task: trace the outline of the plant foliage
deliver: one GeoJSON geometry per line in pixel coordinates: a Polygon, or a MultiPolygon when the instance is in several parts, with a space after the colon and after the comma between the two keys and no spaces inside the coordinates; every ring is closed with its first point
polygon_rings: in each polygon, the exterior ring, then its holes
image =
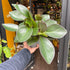
{"type": "Polygon", "coordinates": [[[64,27],[58,24],[57,25],[57,21],[53,20],[50,19],[50,15],[45,14],[45,15],[36,14],[35,16],[35,20],[34,20],[32,15],[30,11],[24,6],[20,4],[12,4],[12,6],[17,10],[13,11],[12,11],[8,14],[10,14],[11,18],[17,21],[21,21],[23,22],[18,25],[14,24],[3,24],[3,27],[8,30],[11,31],[16,31],[15,43],[16,42],[22,42],[27,41],[29,45],[30,46],[39,41],[40,45],[39,49],[40,49],[41,54],[45,60],[48,64],[52,64],[50,63],[52,62],[55,55],[55,50],[53,45],[49,39],[48,37],[54,38],[58,38],[56,39],[64,37],[66,35],[67,31],[64,27]]]}
{"type": "MultiPolygon", "coordinates": [[[[0,37],[0,39],[0,65],[2,62],[2,57],[4,52],[6,58],[10,58],[11,57],[11,53],[9,48],[6,46],[2,46],[2,43],[7,43],[7,41],[2,39],[2,41],[0,37]]],[[[4,58],[3,59],[4,61],[4,58]]]]}

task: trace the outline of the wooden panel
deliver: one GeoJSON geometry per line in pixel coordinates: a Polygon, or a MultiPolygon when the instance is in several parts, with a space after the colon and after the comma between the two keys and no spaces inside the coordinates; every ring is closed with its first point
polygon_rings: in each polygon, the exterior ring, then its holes
{"type": "MultiPolygon", "coordinates": [[[[11,17],[8,17],[9,12],[12,11],[12,10],[8,1],[9,0],[2,0],[2,5],[4,18],[4,23],[6,24],[10,23],[14,23],[14,22],[11,17]]],[[[13,32],[6,30],[6,36],[8,47],[10,48],[14,47],[14,42],[15,32],[13,32]]]]}

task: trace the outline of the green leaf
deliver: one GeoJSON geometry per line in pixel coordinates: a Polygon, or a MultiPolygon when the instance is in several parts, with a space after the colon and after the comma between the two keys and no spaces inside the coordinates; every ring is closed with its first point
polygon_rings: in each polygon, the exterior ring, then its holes
{"type": "Polygon", "coordinates": [[[51,64],[52,60],[53,61],[55,54],[55,50],[53,45],[48,39],[44,37],[40,37],[40,47],[39,47],[41,55],[42,55],[45,60],[48,64],[51,64]]]}
{"type": "MultiPolygon", "coordinates": [[[[22,28],[27,27],[23,24],[25,23],[24,22],[20,23],[18,27],[19,29],[22,28]]],[[[16,36],[14,42],[16,43],[20,42],[17,35],[18,29],[16,32],[16,36]]]]}
{"type": "Polygon", "coordinates": [[[16,32],[16,36],[14,40],[15,43],[19,43],[19,40],[17,36],[17,30],[16,32]]]}
{"type": "Polygon", "coordinates": [[[23,6],[25,5],[17,4],[12,4],[13,8],[14,6],[15,8],[16,9],[22,14],[26,17],[28,18],[32,18],[32,15],[27,8],[28,7],[23,6]]]}
{"type": "Polygon", "coordinates": [[[22,21],[26,19],[26,17],[22,15],[19,11],[16,10],[14,11],[9,12],[10,15],[12,19],[16,20],[17,21],[22,21]]]}
{"type": "Polygon", "coordinates": [[[36,20],[36,26],[37,27],[33,28],[33,32],[32,35],[38,35],[39,28],[38,27],[38,22],[36,20]]]}
{"type": "Polygon", "coordinates": [[[38,35],[46,37],[49,37],[43,32],[38,32],[38,35]]]}
{"type": "Polygon", "coordinates": [[[32,21],[30,19],[26,19],[25,23],[30,27],[34,26],[33,25],[32,21]]]}
{"type": "Polygon", "coordinates": [[[2,53],[2,45],[0,43],[0,57],[2,53]]]}
{"type": "Polygon", "coordinates": [[[33,20],[35,19],[30,20],[32,21],[34,29],[35,28],[37,27],[37,23],[33,20]]]}
{"type": "Polygon", "coordinates": [[[35,17],[36,20],[41,20],[42,18],[43,17],[39,14],[36,14],[35,17]]]}
{"type": "Polygon", "coordinates": [[[40,32],[43,32],[47,30],[47,26],[44,22],[40,22],[39,25],[40,32]]]}
{"type": "Polygon", "coordinates": [[[3,51],[6,57],[9,58],[11,57],[11,53],[9,48],[6,46],[4,46],[3,49],[3,51]]]}
{"type": "Polygon", "coordinates": [[[0,61],[0,65],[2,63],[1,59],[0,61]]]}
{"type": "MultiPolygon", "coordinates": [[[[19,24],[18,28],[20,29],[26,27],[24,24],[24,22],[23,22],[19,24]]],[[[18,38],[17,31],[18,33],[18,29],[16,32],[16,36],[14,42],[16,43],[20,42],[18,38]]]]}
{"type": "Polygon", "coordinates": [[[49,36],[55,38],[61,38],[65,36],[67,32],[67,30],[63,27],[62,26],[57,24],[54,24],[52,25],[48,27],[47,26],[47,31],[45,33],[49,36]]]}
{"type": "Polygon", "coordinates": [[[33,36],[38,35],[38,28],[33,28],[33,33],[32,34],[33,36]]]}
{"type": "Polygon", "coordinates": [[[7,41],[2,39],[3,44],[4,43],[7,43],[7,41]]]}
{"type": "Polygon", "coordinates": [[[36,36],[32,37],[27,41],[27,42],[29,46],[31,46],[35,43],[38,42],[39,38],[40,37],[34,37],[36,36]]]}
{"type": "Polygon", "coordinates": [[[42,20],[45,21],[49,20],[50,19],[50,15],[45,15],[47,14],[43,15],[42,16],[42,20]]]}
{"type": "Polygon", "coordinates": [[[17,43],[19,42],[17,38],[16,36],[14,42],[17,43]]]}
{"type": "Polygon", "coordinates": [[[16,31],[18,29],[18,25],[14,24],[2,24],[4,28],[10,31],[16,31]]]}
{"type": "Polygon", "coordinates": [[[23,42],[26,41],[31,37],[33,30],[32,28],[29,28],[23,25],[20,29],[20,26],[19,28],[16,35],[17,35],[17,37],[19,41],[19,42],[23,42]]]}
{"type": "Polygon", "coordinates": [[[57,24],[57,21],[49,19],[50,20],[45,21],[45,22],[47,26],[47,27],[53,24],[57,24]]]}
{"type": "Polygon", "coordinates": [[[22,14],[30,20],[30,22],[34,23],[33,24],[33,27],[36,27],[35,21],[33,19],[31,12],[29,12],[29,10],[24,6],[20,4],[12,4],[13,8],[14,6],[15,8],[16,9],[22,14]]]}
{"type": "Polygon", "coordinates": [[[37,25],[33,18],[29,19],[26,19],[25,24],[27,24],[27,26],[32,27],[37,27],[37,25]]]}

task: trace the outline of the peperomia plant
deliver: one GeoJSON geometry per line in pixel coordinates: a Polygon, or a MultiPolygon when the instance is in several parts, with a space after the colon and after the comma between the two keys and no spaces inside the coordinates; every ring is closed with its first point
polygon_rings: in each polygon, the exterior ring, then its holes
{"type": "Polygon", "coordinates": [[[12,5],[16,10],[9,12],[10,15],[12,19],[14,19],[16,21],[20,21],[22,22],[18,25],[14,24],[9,23],[11,24],[3,24],[3,27],[8,30],[11,31],[16,31],[16,36],[14,42],[19,43],[17,42],[22,42],[27,41],[28,45],[30,46],[39,41],[39,43],[40,47],[39,47],[41,54],[45,60],[48,64],[52,64],[51,63],[55,55],[55,50],[53,45],[50,40],[51,39],[53,38],[54,40],[54,38],[59,39],[65,36],[67,32],[67,30],[63,27],[61,25],[57,24],[57,21],[50,19],[50,16],[46,14],[44,15],[36,14],[35,16],[35,20],[34,20],[32,15],[30,11],[24,6],[20,4],[12,4],[12,5]]]}

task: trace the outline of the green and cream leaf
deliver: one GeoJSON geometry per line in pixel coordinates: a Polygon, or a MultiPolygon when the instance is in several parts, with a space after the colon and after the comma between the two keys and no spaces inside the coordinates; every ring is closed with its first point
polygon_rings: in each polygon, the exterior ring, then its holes
{"type": "Polygon", "coordinates": [[[45,60],[48,64],[51,64],[52,60],[53,61],[55,54],[55,50],[53,45],[48,39],[44,37],[40,37],[40,47],[39,47],[41,55],[42,55],[45,60]]]}
{"type": "Polygon", "coordinates": [[[16,21],[22,21],[26,19],[26,17],[22,15],[19,11],[16,10],[14,11],[9,12],[10,15],[12,19],[14,19],[16,21]]]}
{"type": "Polygon", "coordinates": [[[14,6],[16,10],[17,10],[26,17],[28,18],[32,18],[32,16],[31,12],[28,11],[30,10],[26,9],[28,8],[20,4],[12,4],[13,8],[14,6]]]}
{"type": "Polygon", "coordinates": [[[45,33],[50,37],[54,38],[58,38],[58,39],[63,37],[67,34],[67,30],[62,26],[57,24],[54,24],[52,25],[48,27],[47,26],[47,31],[43,33],[45,33]]]}
{"type": "Polygon", "coordinates": [[[20,29],[20,26],[17,32],[17,37],[19,41],[19,42],[23,42],[28,40],[31,36],[33,31],[33,29],[25,26],[23,25],[20,29]]]}
{"type": "Polygon", "coordinates": [[[43,15],[42,16],[42,21],[46,21],[50,19],[50,15],[46,14],[48,15],[45,14],[43,15]]]}
{"type": "Polygon", "coordinates": [[[49,19],[50,20],[45,21],[45,22],[47,26],[47,27],[53,24],[57,24],[57,21],[49,19]]]}
{"type": "Polygon", "coordinates": [[[16,31],[18,29],[18,25],[14,24],[2,24],[2,26],[6,29],[10,31],[16,31]]]}

